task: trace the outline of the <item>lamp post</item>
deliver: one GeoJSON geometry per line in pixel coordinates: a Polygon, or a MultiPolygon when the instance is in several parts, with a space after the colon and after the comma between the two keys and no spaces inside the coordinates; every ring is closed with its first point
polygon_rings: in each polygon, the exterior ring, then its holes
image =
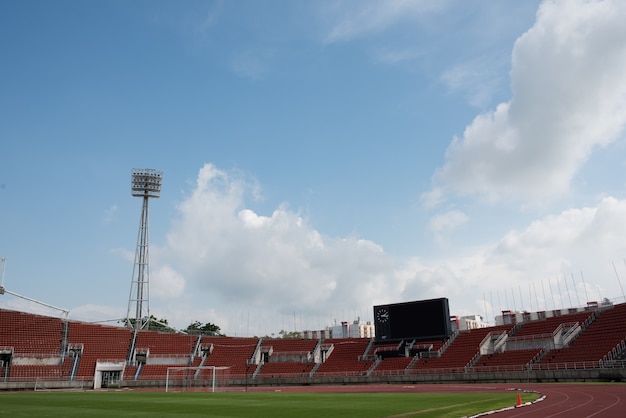
{"type": "Polygon", "coordinates": [[[135,329],[135,333],[139,330],[148,327],[150,319],[149,300],[149,249],[148,244],[149,216],[148,203],[150,198],[159,198],[161,190],[162,171],[153,169],[132,169],[132,183],[131,192],[133,197],[141,197],[143,201],[133,271],[126,321],[126,325],[135,329]],[[134,307],[134,318],[131,313],[134,307]],[[146,313],[144,317],[144,307],[146,313]]]}

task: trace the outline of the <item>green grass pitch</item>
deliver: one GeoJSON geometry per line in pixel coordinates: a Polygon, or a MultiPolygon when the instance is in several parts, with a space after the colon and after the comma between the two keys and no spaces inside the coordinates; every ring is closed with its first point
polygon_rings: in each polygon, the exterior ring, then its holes
{"type": "MultiPolygon", "coordinates": [[[[351,417],[459,417],[515,405],[518,393],[461,394],[393,393],[309,393],[261,392],[179,393],[117,391],[104,392],[22,392],[0,393],[0,417],[116,417],[254,417],[291,418],[320,417],[324,418],[351,417]]],[[[525,393],[521,395],[524,402],[534,400],[537,396],[531,393],[525,393]]]]}

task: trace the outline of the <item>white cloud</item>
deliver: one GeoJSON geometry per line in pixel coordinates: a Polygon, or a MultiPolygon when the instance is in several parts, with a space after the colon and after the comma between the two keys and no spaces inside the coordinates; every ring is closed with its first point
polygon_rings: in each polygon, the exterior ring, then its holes
{"type": "Polygon", "coordinates": [[[435,233],[438,233],[451,230],[465,223],[469,218],[463,212],[456,210],[452,210],[447,212],[436,215],[431,218],[429,225],[430,230],[435,233]]]}
{"type": "Polygon", "coordinates": [[[184,300],[191,294],[204,294],[206,306],[224,315],[224,309],[275,309],[280,312],[296,312],[328,317],[328,312],[344,309],[363,309],[369,313],[371,300],[381,299],[389,300],[388,294],[392,292],[393,259],[378,245],[370,241],[353,237],[338,238],[324,237],[301,216],[284,205],[279,206],[268,216],[260,215],[245,206],[245,198],[251,190],[246,181],[207,164],[200,171],[195,189],[179,206],[179,215],[168,235],[166,246],[154,250],[154,262],[169,265],[164,274],[159,274],[162,268],[157,267],[155,274],[155,289],[162,293],[175,285],[168,298],[184,300]]]}
{"type": "Polygon", "coordinates": [[[492,67],[493,63],[487,62],[490,61],[484,57],[480,58],[458,64],[444,72],[440,78],[450,91],[463,91],[467,96],[470,104],[476,107],[482,107],[488,104],[491,99],[500,86],[502,82],[501,78],[498,74],[492,67]]]}
{"type": "MultiPolygon", "coordinates": [[[[453,314],[484,314],[485,294],[491,320],[496,310],[512,306],[514,296],[517,309],[552,307],[554,301],[561,306],[606,296],[613,299],[622,297],[611,263],[615,261],[620,275],[626,279],[623,257],[626,252],[626,201],[606,196],[594,206],[569,209],[540,218],[520,229],[509,231],[497,241],[472,248],[458,248],[428,259],[416,257],[401,259],[391,256],[377,243],[358,237],[326,237],[298,213],[283,203],[267,215],[257,213],[245,204],[258,191],[255,184],[235,173],[225,172],[208,163],[200,170],[194,187],[178,206],[178,216],[172,224],[165,245],[151,247],[151,261],[154,265],[151,277],[152,313],[181,329],[194,320],[217,323],[229,335],[262,335],[292,327],[295,321],[301,330],[328,326],[334,320],[371,319],[371,306],[377,304],[448,296],[453,314]],[[532,289],[538,298],[531,300],[528,296],[532,289]],[[581,271],[586,281],[586,288],[582,286],[581,271]]],[[[72,318],[87,320],[115,319],[125,316],[126,306],[114,308],[95,305],[70,307],[72,318]]],[[[433,218],[430,227],[434,233],[445,235],[466,222],[468,217],[459,211],[451,210],[433,218]]]]}
{"type": "MultiPolygon", "coordinates": [[[[515,296],[518,309],[523,307],[517,289],[523,289],[525,309],[547,303],[541,294],[541,301],[528,299],[529,287],[534,283],[538,288],[550,278],[557,301],[567,304],[576,289],[568,275],[576,274],[576,286],[582,289],[580,272],[584,272],[589,292],[596,300],[598,294],[612,298],[620,297],[610,261],[620,259],[626,250],[622,237],[626,234],[626,201],[608,197],[600,201],[596,207],[571,209],[536,220],[520,231],[511,231],[496,242],[442,257],[426,260],[415,257],[403,260],[393,257],[372,241],[355,237],[325,237],[297,213],[282,204],[266,217],[245,207],[245,197],[252,192],[245,180],[207,164],[200,170],[195,189],[179,206],[179,215],[168,235],[167,245],[156,250],[154,260],[168,267],[155,275],[159,292],[174,288],[166,298],[160,297],[158,315],[169,319],[171,324],[182,328],[193,320],[215,322],[228,334],[265,334],[286,328],[280,317],[286,315],[290,324],[296,316],[304,328],[323,327],[330,324],[332,319],[351,320],[358,316],[371,320],[371,307],[377,304],[448,296],[454,314],[483,314],[485,293],[508,295],[510,308],[515,296]],[[563,282],[559,291],[557,277],[568,277],[569,295],[563,282]],[[241,323],[254,323],[251,330],[241,323]]],[[[444,235],[468,220],[461,211],[452,210],[432,219],[431,229],[444,235]]]]}
{"type": "Polygon", "coordinates": [[[444,191],[440,188],[435,187],[431,190],[420,195],[420,204],[426,209],[432,209],[436,207],[445,201],[445,195],[444,191]]]}
{"type": "Polygon", "coordinates": [[[487,312],[490,319],[501,309],[536,310],[560,308],[606,297],[616,302],[624,302],[620,283],[613,270],[614,261],[623,286],[626,269],[623,261],[626,247],[623,237],[626,233],[626,201],[608,197],[598,202],[596,207],[573,208],[535,220],[522,230],[508,232],[496,243],[483,245],[464,254],[426,261],[415,258],[409,261],[402,272],[403,296],[409,298],[427,290],[433,297],[444,296],[451,298],[451,308],[454,314],[484,314],[485,296],[490,307],[495,307],[497,311],[487,312]]]}
{"type": "Polygon", "coordinates": [[[126,308],[113,307],[104,305],[89,304],[71,308],[69,319],[90,322],[111,321],[110,325],[120,325],[119,321],[126,317],[126,308]]]}
{"type": "Polygon", "coordinates": [[[513,52],[511,77],[513,94],[512,101],[498,105],[494,111],[480,115],[467,127],[462,137],[454,139],[447,151],[445,165],[433,176],[437,186],[460,194],[480,194],[492,199],[540,199],[565,193],[574,175],[587,160],[595,147],[607,145],[616,139],[626,123],[626,78],[622,77],[626,69],[626,27],[623,23],[626,18],[626,3],[618,1],[578,1],[546,1],[540,7],[535,25],[517,40],[513,52]]]}
{"type": "Polygon", "coordinates": [[[400,21],[412,21],[421,19],[426,14],[437,12],[445,8],[447,2],[443,1],[434,2],[418,0],[394,0],[382,2],[374,0],[362,0],[358,2],[345,1],[333,3],[331,7],[326,11],[332,21],[331,28],[326,39],[328,43],[348,41],[358,37],[384,30],[400,21]]]}
{"type": "Polygon", "coordinates": [[[442,243],[447,235],[457,228],[465,223],[469,220],[468,216],[464,213],[458,210],[451,210],[446,212],[435,215],[431,219],[428,226],[431,232],[434,234],[436,241],[442,243]]]}
{"type": "Polygon", "coordinates": [[[560,269],[572,269],[595,270],[593,266],[597,259],[608,266],[613,259],[621,259],[626,252],[626,246],[623,242],[622,236],[626,227],[622,218],[626,213],[626,202],[609,197],[600,201],[597,207],[569,209],[557,215],[550,215],[533,222],[522,232],[512,231],[505,235],[493,253],[493,257],[514,270],[528,271],[527,260],[531,260],[541,269],[552,275],[558,273],[560,269]]]}
{"type": "MultiPolygon", "coordinates": [[[[538,288],[543,281],[548,290],[548,280],[552,281],[552,287],[561,286],[562,296],[556,297],[562,304],[576,299],[572,294],[577,290],[572,283],[573,274],[582,299],[586,284],[590,300],[597,300],[600,296],[623,301],[618,281],[612,266],[613,261],[621,261],[626,253],[626,245],[622,238],[626,231],[626,225],[623,220],[626,213],[626,201],[609,197],[601,200],[596,207],[575,208],[566,210],[558,214],[544,217],[533,222],[524,231],[511,231],[503,237],[486,259],[487,266],[500,266],[505,269],[511,280],[527,288],[530,282],[536,282],[538,288]],[[570,294],[565,298],[568,287],[570,294]]],[[[488,282],[497,284],[497,277],[490,276],[488,282]]]]}
{"type": "Polygon", "coordinates": [[[251,210],[247,209],[243,209],[245,210],[240,211],[238,215],[239,218],[243,223],[244,228],[259,228],[267,224],[272,219],[267,217],[258,215],[251,210]]]}
{"type": "Polygon", "coordinates": [[[183,294],[185,287],[185,278],[168,265],[161,266],[151,273],[150,277],[151,287],[151,295],[162,298],[175,298],[180,296],[183,294]]]}
{"type": "Polygon", "coordinates": [[[110,250],[111,253],[127,261],[134,262],[135,258],[135,252],[125,248],[114,248],[110,250]]]}

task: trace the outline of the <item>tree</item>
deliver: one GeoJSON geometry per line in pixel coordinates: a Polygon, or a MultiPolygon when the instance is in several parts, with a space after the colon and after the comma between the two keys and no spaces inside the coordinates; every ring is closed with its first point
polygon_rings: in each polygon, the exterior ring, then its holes
{"type": "MultiPolygon", "coordinates": [[[[151,314],[149,318],[149,323],[146,329],[155,331],[168,332],[175,332],[175,330],[168,325],[168,319],[159,319],[151,314]]],[[[130,327],[134,328],[136,322],[136,318],[129,318],[128,323],[130,327]]],[[[125,320],[118,322],[127,322],[125,320]]]]}
{"type": "Polygon", "coordinates": [[[280,338],[287,339],[297,339],[302,338],[302,336],[301,332],[295,331],[289,331],[281,330],[279,333],[280,338]]]}
{"type": "Polygon", "coordinates": [[[158,319],[154,316],[151,313],[149,320],[150,320],[149,325],[149,329],[153,330],[169,332],[174,332],[175,330],[168,325],[168,320],[164,318],[162,319],[158,319]]]}
{"type": "Polygon", "coordinates": [[[212,323],[208,322],[205,325],[198,321],[193,321],[184,331],[190,334],[196,334],[212,336],[224,336],[220,331],[220,327],[212,323]]]}

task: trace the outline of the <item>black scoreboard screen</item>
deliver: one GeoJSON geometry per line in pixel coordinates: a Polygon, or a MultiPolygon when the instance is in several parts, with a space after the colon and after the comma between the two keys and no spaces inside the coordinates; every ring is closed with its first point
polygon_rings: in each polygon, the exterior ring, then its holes
{"type": "Polygon", "coordinates": [[[412,339],[424,341],[448,338],[451,334],[449,306],[447,298],[434,299],[374,306],[374,317],[376,342],[393,341],[405,339],[412,339]]]}

